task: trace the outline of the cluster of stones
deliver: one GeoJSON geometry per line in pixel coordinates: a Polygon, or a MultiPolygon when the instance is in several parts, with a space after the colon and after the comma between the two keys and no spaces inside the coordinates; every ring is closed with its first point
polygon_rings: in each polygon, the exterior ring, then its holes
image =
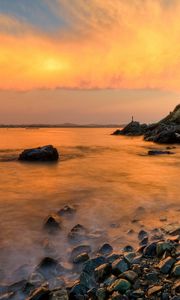
{"type": "MultiPolygon", "coordinates": [[[[138,235],[139,245],[138,249],[135,251],[132,246],[127,246],[119,253],[115,253],[111,245],[107,243],[103,244],[96,252],[92,252],[91,245],[81,244],[72,249],[70,260],[73,266],[73,270],[68,270],[62,266],[59,261],[50,257],[46,257],[35,267],[34,271],[27,280],[23,280],[10,286],[0,287],[1,296],[0,300],[10,299],[15,300],[81,300],[89,299],[90,300],[144,300],[142,299],[176,300],[180,299],[180,228],[178,227],[167,235],[161,230],[157,229],[153,230],[153,236],[148,232],[141,230],[138,235]],[[72,273],[79,271],[79,279],[74,282],[66,282],[64,278],[68,271],[72,273]]],[[[81,225],[77,225],[71,230],[70,235],[74,238],[79,232],[83,235],[81,225]]],[[[65,206],[58,214],[71,214],[73,208],[65,206]]],[[[51,219],[50,224],[50,229],[53,222],[51,219]]]]}

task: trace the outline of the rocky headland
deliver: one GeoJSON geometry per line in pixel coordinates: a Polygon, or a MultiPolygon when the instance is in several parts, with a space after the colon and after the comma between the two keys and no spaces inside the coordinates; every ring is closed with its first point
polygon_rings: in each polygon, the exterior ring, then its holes
{"type": "Polygon", "coordinates": [[[131,122],[121,130],[117,130],[112,134],[115,135],[138,136],[143,135],[145,140],[163,144],[172,144],[176,143],[179,144],[180,142],[180,104],[178,105],[177,105],[173,112],[170,112],[169,115],[164,118],[158,122],[150,125],[142,124],[136,121],[131,122]]]}

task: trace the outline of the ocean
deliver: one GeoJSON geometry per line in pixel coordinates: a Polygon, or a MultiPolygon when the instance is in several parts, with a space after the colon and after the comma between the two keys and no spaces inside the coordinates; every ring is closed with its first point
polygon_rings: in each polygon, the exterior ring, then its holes
{"type": "Polygon", "coordinates": [[[180,156],[180,146],[173,149],[174,155],[147,156],[148,149],[163,149],[167,147],[143,141],[143,137],[135,137],[115,136],[111,135],[114,129],[106,128],[79,128],[17,129],[0,129],[0,269],[0,282],[11,282],[22,279],[22,274],[18,268],[23,266],[28,275],[44,256],[50,256],[60,259],[66,268],[71,268],[68,260],[69,254],[76,243],[70,242],[67,236],[72,227],[79,223],[88,230],[88,235],[81,244],[90,244],[94,251],[104,242],[108,242],[113,246],[115,251],[127,245],[136,246],[138,230],[145,229],[152,230],[159,226],[165,228],[168,224],[179,223],[180,207],[179,178],[180,156]],[[25,163],[17,160],[19,153],[25,149],[50,144],[54,145],[60,153],[60,160],[56,163],[25,163]],[[65,205],[73,205],[76,210],[75,214],[69,217],[62,217],[62,228],[56,236],[50,235],[43,230],[43,224],[48,215],[61,209],[65,205]],[[52,252],[48,254],[45,246],[47,242],[51,244],[52,252]]]}

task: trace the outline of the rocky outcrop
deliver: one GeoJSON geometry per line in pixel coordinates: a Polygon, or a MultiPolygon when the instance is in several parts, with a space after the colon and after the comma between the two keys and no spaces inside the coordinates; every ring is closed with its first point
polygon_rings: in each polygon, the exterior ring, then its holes
{"type": "Polygon", "coordinates": [[[113,135],[118,135],[135,136],[139,136],[144,134],[147,127],[147,125],[145,124],[140,124],[140,123],[136,121],[133,121],[131,122],[121,130],[119,130],[119,129],[114,132],[113,135]]]}
{"type": "Polygon", "coordinates": [[[170,124],[159,123],[153,128],[149,127],[144,136],[144,139],[147,141],[152,141],[158,143],[165,144],[169,144],[180,143],[180,125],[170,124]]]}
{"type": "Polygon", "coordinates": [[[178,105],[174,110],[174,111],[169,113],[169,115],[157,123],[156,124],[152,124],[148,126],[146,131],[144,137],[146,141],[151,141],[164,144],[169,143],[167,144],[180,143],[180,105],[178,105]]]}
{"type": "Polygon", "coordinates": [[[19,156],[19,160],[24,161],[38,161],[42,162],[51,161],[57,161],[59,158],[59,154],[56,148],[55,149],[52,145],[49,145],[45,146],[31,149],[27,149],[22,152],[19,156]]]}
{"type": "Polygon", "coordinates": [[[180,104],[178,105],[177,105],[173,112],[170,112],[169,115],[164,118],[158,122],[157,123],[148,125],[144,124],[140,124],[139,122],[133,121],[131,122],[121,130],[117,130],[112,134],[115,135],[138,136],[143,135],[145,140],[163,144],[169,144],[180,143],[180,104]]]}

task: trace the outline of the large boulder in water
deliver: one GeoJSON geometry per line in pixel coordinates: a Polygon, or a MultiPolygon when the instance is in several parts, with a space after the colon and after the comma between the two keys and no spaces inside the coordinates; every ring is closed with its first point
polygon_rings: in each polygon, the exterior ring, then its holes
{"type": "Polygon", "coordinates": [[[56,148],[55,149],[52,145],[49,145],[45,146],[36,148],[28,149],[24,150],[19,156],[19,160],[24,161],[38,161],[42,162],[51,161],[57,161],[59,158],[59,154],[56,148]]]}
{"type": "Polygon", "coordinates": [[[118,135],[135,136],[139,136],[144,134],[147,127],[147,125],[145,124],[140,124],[139,122],[135,121],[131,121],[130,123],[121,130],[117,130],[112,134],[114,135],[118,135]]]}

